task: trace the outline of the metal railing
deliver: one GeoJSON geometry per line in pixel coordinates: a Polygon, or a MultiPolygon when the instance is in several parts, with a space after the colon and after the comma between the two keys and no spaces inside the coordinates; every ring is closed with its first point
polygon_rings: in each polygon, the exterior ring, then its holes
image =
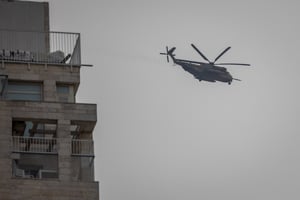
{"type": "MultiPolygon", "coordinates": [[[[55,138],[32,137],[17,136],[12,136],[12,150],[13,152],[26,153],[35,153],[52,154],[56,154],[58,153],[57,148],[57,139],[55,138]]],[[[94,145],[93,140],[73,139],[72,140],[72,145],[71,149],[72,155],[81,156],[94,156],[94,145]]]]}
{"type": "Polygon", "coordinates": [[[51,138],[33,137],[13,136],[12,137],[12,150],[13,152],[30,153],[36,153],[51,154],[55,154],[57,153],[57,149],[56,147],[57,142],[56,138],[51,138]]]}
{"type": "Polygon", "coordinates": [[[94,156],[94,145],[93,140],[74,139],[73,139],[72,140],[72,155],[81,156],[94,156]]]}
{"type": "Polygon", "coordinates": [[[43,32],[21,31],[4,30],[0,30],[0,60],[9,62],[32,62],[41,63],[58,64],[81,65],[80,33],[56,32],[43,32]]]}

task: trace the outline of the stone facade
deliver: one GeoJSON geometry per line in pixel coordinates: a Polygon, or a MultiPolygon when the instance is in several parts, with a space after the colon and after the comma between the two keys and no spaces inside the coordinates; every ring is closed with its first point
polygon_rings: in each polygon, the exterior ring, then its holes
{"type": "Polygon", "coordinates": [[[9,100],[4,99],[0,101],[0,167],[0,173],[1,177],[0,184],[0,199],[10,200],[20,199],[24,200],[43,199],[75,199],[98,199],[98,183],[94,181],[93,172],[89,173],[89,177],[78,178],[81,168],[79,156],[72,156],[72,145],[71,128],[72,124],[80,124],[84,129],[85,137],[92,139],[92,132],[97,120],[97,108],[95,104],[66,103],[58,102],[56,95],[56,82],[63,83],[79,85],[79,67],[74,67],[72,71],[69,67],[48,66],[46,70],[44,66],[32,64],[30,71],[27,65],[21,64],[11,64],[5,63],[5,67],[0,69],[0,74],[8,75],[8,80],[19,81],[40,81],[43,85],[43,100],[37,102],[33,101],[9,100]],[[55,120],[57,125],[56,136],[57,140],[58,172],[58,176],[57,180],[47,180],[18,178],[14,177],[12,163],[13,158],[12,145],[13,119],[36,120],[55,120]]]}
{"type": "Polygon", "coordinates": [[[89,183],[89,182],[84,183],[80,182],[64,182],[62,183],[58,181],[45,181],[27,180],[13,179],[7,182],[0,181],[0,188],[1,200],[62,200],[91,200],[98,199],[99,194],[98,193],[98,183],[94,182],[89,183]]]}
{"type": "MultiPolygon", "coordinates": [[[[0,100],[0,200],[80,200],[99,200],[99,184],[94,179],[94,170],[93,131],[97,121],[97,106],[93,104],[76,103],[76,93],[80,83],[80,71],[82,65],[67,63],[35,62],[35,60],[11,60],[0,56],[0,75],[7,77],[4,84],[0,84],[5,88],[0,100]]],[[[42,15],[48,20],[48,4],[43,2],[40,7],[42,15]]],[[[38,3],[28,2],[27,7],[33,6],[33,9],[39,9],[38,3]]],[[[16,1],[17,10],[27,2],[16,1]]],[[[14,2],[4,2],[0,3],[3,3],[12,7],[14,2]]],[[[48,21],[45,26],[48,30],[48,21]]],[[[2,50],[0,42],[0,51],[2,50]]]]}

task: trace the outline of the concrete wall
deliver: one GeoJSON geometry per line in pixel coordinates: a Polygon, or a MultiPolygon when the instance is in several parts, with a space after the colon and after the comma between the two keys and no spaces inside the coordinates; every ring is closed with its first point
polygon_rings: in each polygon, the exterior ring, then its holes
{"type": "Polygon", "coordinates": [[[34,31],[38,31],[42,32],[49,31],[49,7],[47,2],[33,2],[11,1],[0,1],[0,29],[13,30],[34,31]]]}
{"type": "Polygon", "coordinates": [[[49,8],[48,3],[44,2],[33,2],[11,1],[0,1],[0,30],[6,30],[31,31],[27,33],[21,32],[20,33],[14,32],[15,33],[7,32],[0,32],[0,50],[4,49],[9,50],[21,50],[33,52],[48,52],[49,48],[49,40],[47,35],[37,33],[33,35],[32,31],[39,32],[49,32],[49,8]]]}
{"type": "Polygon", "coordinates": [[[0,172],[1,180],[6,180],[11,178],[12,170],[12,161],[10,155],[11,157],[11,140],[12,124],[11,113],[11,109],[7,107],[0,101],[0,152],[0,172]]]}
{"type": "Polygon", "coordinates": [[[59,181],[48,181],[32,180],[12,179],[8,182],[2,180],[0,182],[0,199],[3,200],[98,200],[98,188],[99,186],[97,182],[84,183],[82,182],[66,182],[62,183],[59,181]]]}

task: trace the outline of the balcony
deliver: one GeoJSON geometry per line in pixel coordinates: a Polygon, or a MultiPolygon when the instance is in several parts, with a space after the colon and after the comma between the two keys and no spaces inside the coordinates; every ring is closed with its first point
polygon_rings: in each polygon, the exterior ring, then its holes
{"type": "MultiPolygon", "coordinates": [[[[12,152],[21,153],[28,153],[49,154],[56,154],[58,153],[57,148],[57,138],[32,137],[16,136],[12,136],[12,152]]],[[[94,157],[94,145],[93,140],[73,139],[72,140],[72,150],[71,152],[73,156],[79,156],[94,157]]]]}
{"type": "Polygon", "coordinates": [[[30,153],[49,154],[57,154],[57,142],[56,138],[52,138],[34,137],[14,136],[12,136],[12,151],[18,153],[30,153]]]}
{"type": "MultiPolygon", "coordinates": [[[[58,170],[59,164],[59,154],[57,148],[57,143],[59,143],[59,138],[28,137],[22,136],[12,136],[12,153],[13,163],[12,167],[13,171],[13,175],[15,178],[38,179],[57,179],[59,176],[58,170]]],[[[94,149],[93,140],[89,139],[70,139],[71,143],[71,147],[70,151],[72,156],[70,162],[72,166],[72,180],[87,181],[94,181],[94,149]]]]}
{"type": "Polygon", "coordinates": [[[75,156],[81,156],[94,157],[94,147],[93,140],[74,139],[72,139],[72,140],[72,155],[75,156]]]}
{"type": "Polygon", "coordinates": [[[89,66],[81,63],[80,35],[79,33],[57,32],[42,32],[20,31],[0,30],[0,60],[3,62],[17,62],[45,64],[65,65],[82,66],[89,66]]]}

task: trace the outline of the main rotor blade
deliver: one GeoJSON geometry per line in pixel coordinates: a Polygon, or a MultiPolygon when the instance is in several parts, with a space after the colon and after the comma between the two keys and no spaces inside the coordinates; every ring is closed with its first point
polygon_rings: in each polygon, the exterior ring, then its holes
{"type": "Polygon", "coordinates": [[[241,80],[236,78],[232,78],[232,79],[237,81],[241,81],[241,80]]]}
{"type": "Polygon", "coordinates": [[[215,58],[214,63],[224,54],[232,47],[227,47],[220,55],[215,58]]]}
{"type": "Polygon", "coordinates": [[[250,66],[250,64],[236,63],[217,63],[213,65],[237,65],[246,66],[250,66]]]}
{"type": "Polygon", "coordinates": [[[188,60],[178,59],[176,59],[176,61],[189,63],[194,64],[209,64],[207,63],[201,62],[188,60]]]}
{"type": "Polygon", "coordinates": [[[209,62],[210,62],[209,59],[208,59],[204,56],[205,55],[201,53],[199,49],[198,51],[198,48],[193,44],[190,45],[201,55],[203,59],[209,62]]]}

